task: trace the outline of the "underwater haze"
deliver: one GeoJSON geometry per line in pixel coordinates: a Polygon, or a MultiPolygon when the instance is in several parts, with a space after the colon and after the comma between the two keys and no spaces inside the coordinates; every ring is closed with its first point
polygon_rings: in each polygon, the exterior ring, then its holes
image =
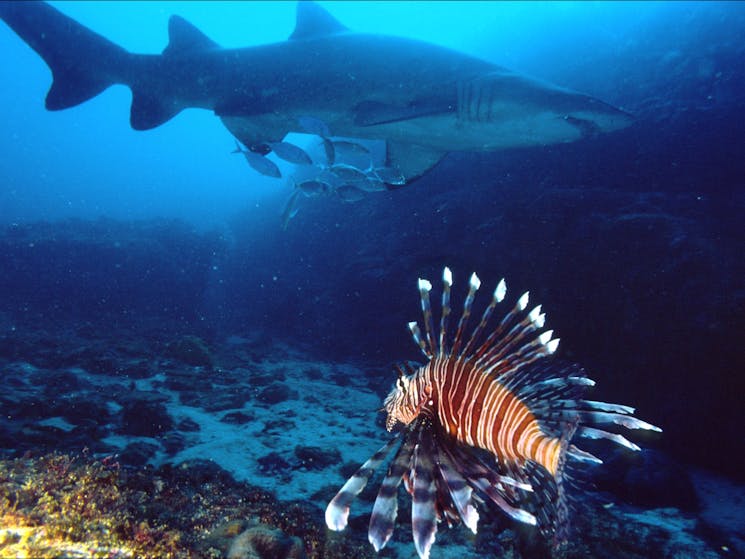
{"type": "Polygon", "coordinates": [[[39,4],[0,4],[0,375],[0,556],[310,558],[686,558],[745,557],[745,439],[741,427],[745,403],[745,7],[743,2],[282,2],[64,2],[48,3],[75,24],[39,4]],[[482,365],[495,390],[451,387],[452,378],[478,379],[482,365]],[[321,38],[330,44],[325,60],[303,52],[303,41],[321,38]],[[222,72],[210,74],[207,53],[247,47],[257,48],[219,58],[222,72]],[[479,402],[471,408],[439,404],[448,398],[479,402]],[[374,65],[386,45],[408,45],[374,65]],[[340,71],[358,59],[367,61],[356,75],[340,71]],[[299,66],[300,87],[280,70],[299,66]],[[361,43],[334,41],[357,33],[371,34],[361,43]],[[482,432],[499,432],[491,443],[478,442],[482,432]]]}

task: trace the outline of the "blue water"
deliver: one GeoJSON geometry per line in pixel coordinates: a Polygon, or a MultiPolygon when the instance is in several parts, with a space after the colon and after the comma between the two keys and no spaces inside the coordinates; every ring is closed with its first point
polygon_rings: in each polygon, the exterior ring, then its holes
{"type": "MultiPolygon", "coordinates": [[[[179,335],[197,335],[215,347],[232,334],[290,344],[320,359],[355,363],[370,370],[370,381],[384,394],[393,379],[386,369],[395,361],[418,357],[404,325],[418,316],[417,277],[438,278],[444,265],[452,266],[461,289],[468,274],[477,270],[489,291],[503,275],[518,294],[528,288],[562,338],[563,357],[584,364],[598,383],[597,399],[633,404],[644,418],[663,427],[664,436],[648,442],[682,465],[702,466],[741,481],[745,447],[741,429],[745,388],[745,225],[745,2],[320,2],[332,14],[352,30],[417,38],[475,55],[507,68],[591,95],[634,114],[635,123],[626,130],[569,144],[486,153],[454,153],[414,184],[348,205],[336,199],[307,199],[284,231],[279,218],[292,188],[252,171],[233,151],[233,137],[209,110],[188,109],[158,128],[140,133],[129,128],[130,89],[117,85],[79,106],[54,113],[43,109],[52,74],[41,59],[4,24],[0,24],[0,326],[2,363],[52,359],[33,333],[19,343],[20,332],[46,328],[48,336],[82,344],[68,328],[86,328],[100,336],[123,330],[148,340],[154,353],[179,335]]],[[[283,41],[293,31],[295,4],[290,2],[51,2],[62,12],[132,52],[157,54],[166,46],[169,15],[178,13],[226,49],[283,41]]]]}
{"type": "MultiPolygon", "coordinates": [[[[74,216],[95,217],[102,215],[128,219],[159,216],[181,217],[201,226],[220,224],[238,207],[261,203],[277,214],[281,203],[271,182],[247,173],[244,162],[230,155],[232,137],[208,111],[190,109],[160,128],[142,134],[128,128],[129,89],[116,85],[91,101],[64,112],[46,113],[42,101],[52,79],[43,61],[4,25],[0,31],[3,56],[0,104],[3,108],[4,129],[0,172],[5,179],[0,197],[0,222],[13,222],[74,216]]],[[[330,3],[327,9],[353,30],[403,35],[441,44],[484,58],[517,71],[580,90],[632,110],[648,99],[679,92],[686,106],[713,106],[738,97],[742,84],[734,78],[743,22],[743,6],[731,3],[480,3],[330,3]]],[[[167,42],[167,19],[173,13],[182,15],[224,47],[232,48],[285,40],[294,26],[294,6],[289,3],[178,3],[170,2],[101,4],[84,2],[61,2],[60,10],[133,52],[159,53],[167,42]]]]}

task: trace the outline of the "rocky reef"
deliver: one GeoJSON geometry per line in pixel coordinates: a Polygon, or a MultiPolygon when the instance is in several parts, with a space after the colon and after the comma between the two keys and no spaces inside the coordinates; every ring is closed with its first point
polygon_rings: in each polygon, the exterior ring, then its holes
{"type": "Polygon", "coordinates": [[[329,557],[353,557],[350,547],[336,541],[334,553],[327,552],[320,510],[301,502],[280,503],[271,494],[256,487],[237,483],[224,471],[212,463],[196,462],[155,470],[133,470],[121,467],[114,456],[96,460],[88,456],[53,453],[33,458],[29,457],[0,461],[0,557],[68,557],[161,559],[165,558],[298,559],[329,557]]]}

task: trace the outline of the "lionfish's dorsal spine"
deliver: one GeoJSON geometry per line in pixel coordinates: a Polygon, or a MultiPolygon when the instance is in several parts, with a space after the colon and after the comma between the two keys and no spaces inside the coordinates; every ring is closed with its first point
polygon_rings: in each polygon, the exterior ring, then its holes
{"type": "Polygon", "coordinates": [[[481,320],[470,337],[468,342],[462,351],[461,356],[468,357],[476,341],[481,335],[487,324],[495,308],[504,298],[506,294],[506,283],[503,277],[498,284],[493,293],[491,302],[483,312],[481,320]]]}
{"type": "MultiPolygon", "coordinates": [[[[545,325],[545,314],[542,314],[540,305],[525,315],[529,299],[529,292],[525,292],[518,300],[514,306],[505,316],[498,326],[479,348],[476,359],[479,366],[488,370],[495,364],[507,358],[512,362],[522,361],[525,352],[539,347],[543,348],[550,339],[550,335],[536,338],[529,337],[545,325]]],[[[558,346],[558,340],[552,346],[558,346]]]]}
{"type": "Polygon", "coordinates": [[[428,349],[426,342],[424,338],[422,338],[421,331],[416,321],[408,322],[408,327],[411,333],[415,343],[419,346],[422,352],[428,360],[433,357],[432,353],[428,349]]]}
{"type": "Polygon", "coordinates": [[[471,309],[475,296],[476,291],[480,288],[481,282],[477,275],[473,273],[469,281],[469,289],[463,308],[462,314],[458,324],[457,330],[454,339],[451,354],[457,355],[461,345],[464,331],[469,319],[471,313],[471,309]]]}
{"type": "Polygon", "coordinates": [[[432,287],[431,283],[427,280],[419,278],[418,283],[418,287],[420,294],[421,305],[422,309],[426,336],[426,355],[431,357],[437,354],[437,350],[435,344],[433,336],[433,323],[429,292],[431,291],[432,287]]]}
{"type": "Polygon", "coordinates": [[[440,324],[439,347],[439,353],[442,355],[447,355],[447,329],[448,319],[451,311],[450,306],[450,290],[453,282],[452,273],[449,267],[445,267],[443,271],[443,287],[441,307],[442,307],[440,324]]]}

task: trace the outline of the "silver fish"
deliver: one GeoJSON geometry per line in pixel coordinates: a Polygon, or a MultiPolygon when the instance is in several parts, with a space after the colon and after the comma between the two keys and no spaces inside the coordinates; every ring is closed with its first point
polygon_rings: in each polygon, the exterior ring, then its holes
{"type": "Polygon", "coordinates": [[[335,190],[336,194],[345,202],[353,203],[362,200],[365,196],[365,192],[356,186],[351,184],[344,184],[335,190]]]}
{"type": "Polygon", "coordinates": [[[297,200],[301,191],[296,189],[291,195],[288,200],[283,210],[281,217],[282,225],[282,230],[286,229],[290,220],[298,213],[299,209],[297,206],[297,200]]]}
{"type": "Polygon", "coordinates": [[[327,193],[331,190],[331,186],[327,183],[317,179],[307,180],[296,184],[296,188],[307,197],[316,197],[327,193]]]}
{"type": "Polygon", "coordinates": [[[379,192],[386,191],[387,189],[384,182],[374,177],[368,175],[367,179],[364,181],[355,182],[354,185],[366,192],[379,192]]]}
{"type": "Polygon", "coordinates": [[[321,140],[324,147],[324,151],[326,156],[326,164],[330,166],[334,165],[336,158],[336,152],[333,141],[326,137],[322,137],[321,140]]]}
{"type": "Polygon", "coordinates": [[[346,152],[353,155],[369,155],[370,151],[367,147],[359,143],[346,140],[332,140],[333,145],[336,151],[346,152]]]}
{"type": "Polygon", "coordinates": [[[290,163],[301,165],[311,165],[312,161],[309,155],[301,148],[288,142],[280,141],[282,142],[269,142],[268,145],[276,156],[290,163]]]}
{"type": "Polygon", "coordinates": [[[330,168],[325,167],[315,176],[315,180],[326,183],[332,188],[343,185],[345,181],[333,172],[330,168]]]}
{"type": "Polygon", "coordinates": [[[390,167],[375,168],[372,173],[383,182],[392,185],[404,185],[406,182],[404,175],[397,169],[390,167]]]}
{"type": "Polygon", "coordinates": [[[331,172],[344,181],[350,182],[363,181],[367,179],[365,172],[356,167],[345,164],[335,164],[330,167],[331,172]]]}
{"type": "Polygon", "coordinates": [[[281,178],[281,173],[277,165],[267,158],[252,151],[242,148],[236,141],[236,149],[231,153],[241,153],[252,168],[263,175],[274,178],[281,178]]]}

